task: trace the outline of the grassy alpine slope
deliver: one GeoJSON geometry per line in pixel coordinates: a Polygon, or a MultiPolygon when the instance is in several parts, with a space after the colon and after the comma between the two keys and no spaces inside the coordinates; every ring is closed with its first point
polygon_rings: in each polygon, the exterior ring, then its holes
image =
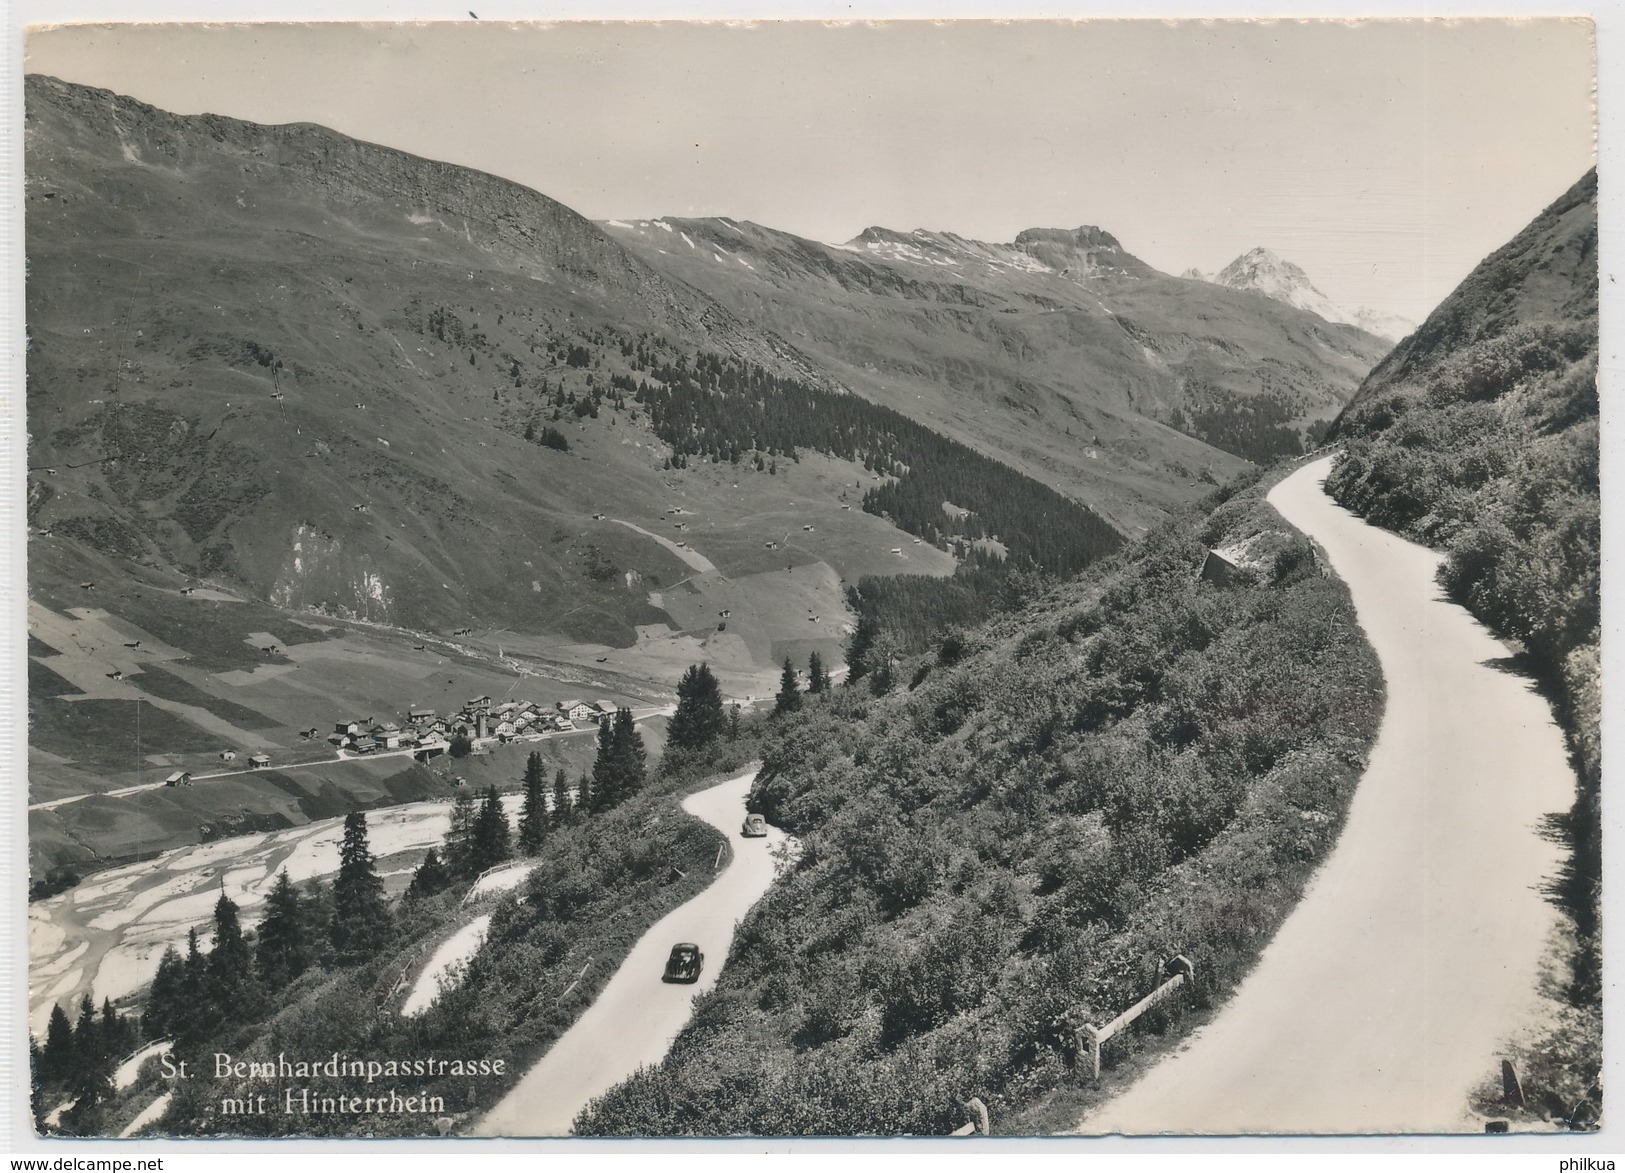
{"type": "MultiPolygon", "coordinates": [[[[1368,519],[1448,552],[1440,584],[1499,634],[1521,643],[1530,667],[1554,699],[1580,780],[1579,795],[1562,828],[1573,851],[1570,865],[1555,885],[1554,897],[1572,918],[1577,938],[1564,991],[1575,1019],[1563,1032],[1586,1051],[1600,1038],[1600,532],[1596,174],[1593,170],[1466,279],[1412,337],[1375,369],[1337,425],[1345,452],[1326,483],[1334,497],[1368,519]]],[[[1573,1071],[1549,1073],[1567,1108],[1585,1090],[1597,1066],[1577,1061],[1573,1071]]]]}
{"type": "Polygon", "coordinates": [[[887,666],[773,721],[752,805],[802,839],[800,860],[743,923],[723,975],[663,1064],[623,1084],[584,1113],[576,1130],[591,1134],[943,1134],[964,1122],[958,1101],[975,1094],[990,1106],[1000,1132],[1045,1127],[1058,1107],[1073,1113],[1099,1093],[1070,1079],[1076,1025],[1109,1018],[1152,989],[1165,959],[1182,953],[1195,963],[1195,986],[1149,1014],[1107,1054],[1113,1065],[1172,1036],[1237,983],[1335,839],[1382,710],[1382,679],[1340,583],[1319,573],[1311,544],[1285,527],[1253,486],[1208,514],[1187,514],[1027,608],[943,639],[935,653],[887,666]],[[1208,546],[1244,546],[1242,580],[1220,587],[1199,577],[1208,546]]]}

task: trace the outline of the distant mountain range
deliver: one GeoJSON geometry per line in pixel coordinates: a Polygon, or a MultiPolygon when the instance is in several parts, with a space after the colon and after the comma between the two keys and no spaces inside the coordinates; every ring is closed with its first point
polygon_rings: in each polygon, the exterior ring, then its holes
{"type": "Polygon", "coordinates": [[[1256,293],[1315,314],[1327,321],[1351,325],[1391,343],[1398,341],[1415,328],[1415,323],[1398,315],[1365,307],[1350,311],[1343,309],[1315,287],[1303,269],[1266,248],[1257,247],[1240,256],[1215,274],[1207,274],[1193,268],[1186,271],[1182,276],[1213,283],[1244,292],[1256,293]]]}
{"type": "Polygon", "coordinates": [[[788,342],[842,385],[896,409],[1086,501],[1127,531],[1142,529],[1168,508],[1242,467],[1240,459],[1267,459],[1297,449],[1304,431],[1333,417],[1363,374],[1388,348],[1377,336],[1290,305],[1163,274],[1129,252],[1112,234],[1098,227],[1023,230],[1010,242],[983,242],[947,232],[870,227],[846,244],[825,244],[747,221],[715,217],[604,221],[602,227],[652,267],[713,296],[737,316],[788,342]]]}

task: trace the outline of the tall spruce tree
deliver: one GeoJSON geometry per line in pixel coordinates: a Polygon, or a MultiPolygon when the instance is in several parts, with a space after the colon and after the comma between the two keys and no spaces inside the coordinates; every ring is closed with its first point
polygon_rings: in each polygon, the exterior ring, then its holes
{"type": "Polygon", "coordinates": [[[207,959],[201,950],[196,928],[190,928],[187,937],[187,951],[183,964],[181,1010],[173,1023],[179,1042],[190,1043],[206,1037],[214,1024],[209,1013],[207,969],[207,959]]]}
{"type": "Polygon", "coordinates": [[[511,835],[507,815],[495,786],[491,784],[487,790],[474,821],[472,871],[476,875],[507,860],[512,857],[511,835]]]}
{"type": "Polygon", "coordinates": [[[868,672],[870,667],[870,655],[875,641],[879,634],[879,622],[863,604],[862,597],[854,590],[848,590],[849,601],[857,612],[857,620],[846,650],[846,663],[848,667],[847,683],[858,680],[868,672]]]}
{"type": "Polygon", "coordinates": [[[150,1040],[165,1038],[175,1033],[186,1011],[186,981],[185,964],[176,949],[171,945],[166,948],[160,960],[142,1016],[142,1027],[145,1037],[150,1040]]]}
{"type": "Polygon", "coordinates": [[[105,1056],[104,1042],[91,995],[87,992],[82,996],[72,1038],[73,1069],[76,1076],[95,1067],[105,1056]]]}
{"type": "Polygon", "coordinates": [[[111,1003],[110,998],[105,997],[100,1012],[100,1027],[102,1034],[104,1050],[115,1059],[119,1059],[134,1049],[136,1039],[133,1028],[133,1022],[117,1012],[111,1003]]]}
{"type": "Polygon", "coordinates": [[[808,679],[808,693],[813,694],[821,694],[827,691],[830,685],[830,679],[821,656],[816,650],[809,654],[808,679]]]}
{"type": "Polygon", "coordinates": [[[82,998],[79,1017],[73,1036],[73,1062],[68,1081],[69,1089],[76,1099],[73,1109],[76,1119],[77,1130],[86,1130],[92,1123],[84,1116],[89,1110],[113,1095],[113,1065],[104,1035],[97,1020],[93,1001],[88,991],[82,998]]]}
{"type": "Polygon", "coordinates": [[[387,942],[390,932],[390,918],[383,900],[383,883],[376,871],[368,842],[366,820],[363,812],[355,811],[346,817],[340,852],[340,865],[333,887],[334,913],[330,936],[336,960],[341,964],[354,964],[373,956],[387,942]]]}
{"type": "Polygon", "coordinates": [[[725,718],[720,687],[707,663],[688,667],[677,687],[678,702],[668,729],[668,743],[679,748],[688,749],[700,748],[714,741],[723,731],[725,718]]]}
{"type": "Polygon", "coordinates": [[[600,720],[597,737],[597,749],[592,771],[591,799],[587,809],[597,812],[609,809],[617,800],[616,793],[617,785],[613,722],[608,716],[600,720]]]}
{"type": "Polygon", "coordinates": [[[224,1023],[256,1017],[262,1007],[262,990],[258,982],[252,951],[242,931],[238,906],[222,892],[214,909],[214,941],[208,960],[208,997],[217,1020],[224,1023]]]}
{"type": "Polygon", "coordinates": [[[557,772],[553,781],[552,796],[551,823],[554,828],[562,828],[572,819],[572,804],[569,789],[567,772],[562,766],[557,772]]]}
{"type": "Polygon", "coordinates": [[[796,711],[801,707],[802,699],[796,671],[788,656],[784,662],[780,689],[776,697],[775,715],[796,711]]]}
{"type": "Polygon", "coordinates": [[[266,912],[258,928],[255,960],[260,981],[271,991],[281,990],[305,972],[314,961],[315,951],[314,932],[305,903],[292,883],[287,870],[282,869],[266,901],[266,912]]]}
{"type": "Polygon", "coordinates": [[[519,824],[518,849],[524,856],[534,856],[539,852],[546,833],[548,818],[545,799],[546,781],[541,755],[533,751],[528,755],[523,783],[523,802],[519,824]]]}
{"type": "Polygon", "coordinates": [[[646,780],[646,748],[634,721],[631,708],[619,707],[615,715],[612,748],[616,764],[617,782],[617,803],[625,801],[641,790],[646,780]]]}
{"type": "Polygon", "coordinates": [[[48,1082],[62,1082],[70,1078],[74,1064],[74,1049],[73,1026],[59,1002],[54,1005],[48,1020],[45,1041],[42,1053],[42,1077],[48,1082]]]}

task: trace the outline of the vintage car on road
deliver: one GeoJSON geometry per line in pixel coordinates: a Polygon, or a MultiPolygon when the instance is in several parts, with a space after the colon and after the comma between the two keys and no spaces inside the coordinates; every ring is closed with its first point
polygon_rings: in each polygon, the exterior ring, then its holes
{"type": "Polygon", "coordinates": [[[668,958],[662,980],[668,982],[692,983],[698,980],[703,964],[703,954],[697,945],[692,943],[681,943],[674,945],[668,958]]]}
{"type": "Polygon", "coordinates": [[[741,832],[742,837],[766,837],[767,831],[764,816],[759,813],[751,813],[746,815],[741,832]]]}

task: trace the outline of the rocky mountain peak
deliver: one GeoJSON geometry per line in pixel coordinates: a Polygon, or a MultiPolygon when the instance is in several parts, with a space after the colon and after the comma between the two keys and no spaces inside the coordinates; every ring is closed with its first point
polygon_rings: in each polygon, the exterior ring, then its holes
{"type": "Polygon", "coordinates": [[[1140,277],[1154,274],[1153,269],[1126,251],[1112,234],[1096,226],[1086,225],[1075,229],[1035,228],[1024,229],[1017,234],[1014,246],[1059,273],[1074,276],[1089,276],[1108,273],[1140,277]]]}
{"type": "Polygon", "coordinates": [[[1313,313],[1329,322],[1354,326],[1392,342],[1404,336],[1415,325],[1398,315],[1361,307],[1351,312],[1341,307],[1316,287],[1302,268],[1266,247],[1258,246],[1244,253],[1212,276],[1194,268],[1186,270],[1181,276],[1207,281],[1240,291],[1256,293],[1313,313]]]}

